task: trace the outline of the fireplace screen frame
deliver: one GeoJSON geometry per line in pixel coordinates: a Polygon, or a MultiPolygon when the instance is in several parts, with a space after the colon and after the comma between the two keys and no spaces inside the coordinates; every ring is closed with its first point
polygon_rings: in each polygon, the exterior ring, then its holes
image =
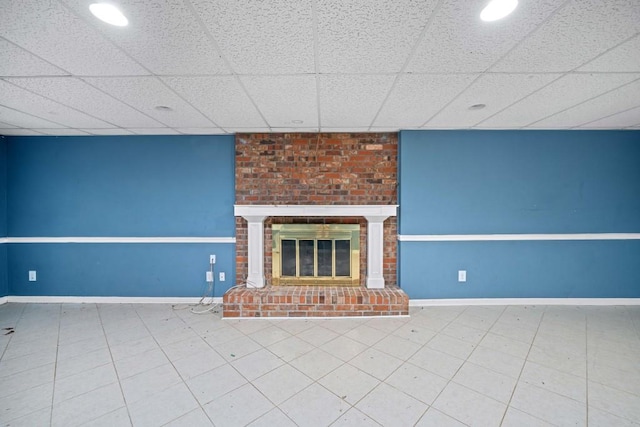
{"type": "Polygon", "coordinates": [[[360,224],[272,224],[272,284],[284,286],[307,285],[345,286],[360,286],[360,224]],[[335,243],[332,243],[332,276],[318,276],[318,255],[317,240],[329,240],[333,242],[340,240],[350,240],[350,276],[336,276],[335,243]],[[301,276],[300,271],[298,242],[302,240],[314,240],[314,276],[301,276]],[[282,240],[296,240],[296,276],[282,276],[282,240]]]}

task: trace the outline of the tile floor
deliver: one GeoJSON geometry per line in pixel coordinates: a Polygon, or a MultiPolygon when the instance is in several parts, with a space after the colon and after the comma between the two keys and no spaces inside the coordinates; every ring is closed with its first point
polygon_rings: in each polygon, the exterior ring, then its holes
{"type": "Polygon", "coordinates": [[[188,309],[176,310],[169,305],[11,304],[0,305],[0,424],[15,426],[211,426],[460,426],[467,425],[490,426],[623,426],[640,425],[640,307],[478,306],[411,308],[411,318],[316,320],[220,320],[220,314],[193,315],[188,309]]]}

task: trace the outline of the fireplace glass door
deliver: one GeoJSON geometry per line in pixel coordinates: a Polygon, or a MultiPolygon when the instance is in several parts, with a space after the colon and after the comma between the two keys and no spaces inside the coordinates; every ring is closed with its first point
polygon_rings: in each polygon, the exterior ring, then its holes
{"type": "Polygon", "coordinates": [[[304,285],[315,284],[338,285],[359,285],[359,225],[331,224],[277,224],[272,226],[273,245],[272,274],[273,285],[304,285]]]}

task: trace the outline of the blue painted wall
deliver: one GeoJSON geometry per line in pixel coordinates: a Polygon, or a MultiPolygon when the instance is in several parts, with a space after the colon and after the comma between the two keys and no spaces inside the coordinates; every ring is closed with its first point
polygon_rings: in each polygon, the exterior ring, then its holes
{"type": "MultiPolygon", "coordinates": [[[[236,234],[233,212],[234,194],[234,136],[119,136],[115,137],[8,137],[9,190],[8,201],[8,231],[10,237],[232,237],[236,234]]],[[[205,286],[205,272],[209,267],[209,254],[217,254],[216,270],[226,272],[227,282],[217,283],[216,295],[220,296],[235,280],[235,244],[122,244],[112,243],[90,244],[12,243],[9,247],[9,295],[158,296],[200,296],[205,286]],[[28,282],[28,270],[37,270],[38,282],[28,282]]]]}
{"type": "MultiPolygon", "coordinates": [[[[399,235],[460,234],[640,233],[640,132],[630,131],[402,131],[400,137],[400,204],[399,235]]],[[[640,297],[640,241],[518,241],[514,242],[401,242],[399,259],[400,283],[411,298],[553,297],[640,297]],[[457,270],[467,270],[467,284],[457,283],[457,270]]]]}
{"type": "MultiPolygon", "coordinates": [[[[0,136],[0,238],[7,237],[7,150],[7,144],[5,138],[0,136]]],[[[0,297],[8,296],[8,275],[7,252],[7,244],[0,244],[0,297]]]]}

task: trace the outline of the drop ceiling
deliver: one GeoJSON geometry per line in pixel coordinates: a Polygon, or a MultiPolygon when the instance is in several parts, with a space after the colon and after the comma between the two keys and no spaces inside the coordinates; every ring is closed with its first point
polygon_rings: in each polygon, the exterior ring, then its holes
{"type": "Polygon", "coordinates": [[[514,13],[503,20],[491,23],[481,22],[478,15],[488,0],[113,0],[130,20],[128,27],[113,27],[94,18],[87,9],[92,0],[22,0],[0,2],[0,135],[222,134],[239,132],[392,131],[403,129],[640,129],[640,0],[522,0],[514,13]],[[468,108],[483,103],[485,108],[468,108]]]}

